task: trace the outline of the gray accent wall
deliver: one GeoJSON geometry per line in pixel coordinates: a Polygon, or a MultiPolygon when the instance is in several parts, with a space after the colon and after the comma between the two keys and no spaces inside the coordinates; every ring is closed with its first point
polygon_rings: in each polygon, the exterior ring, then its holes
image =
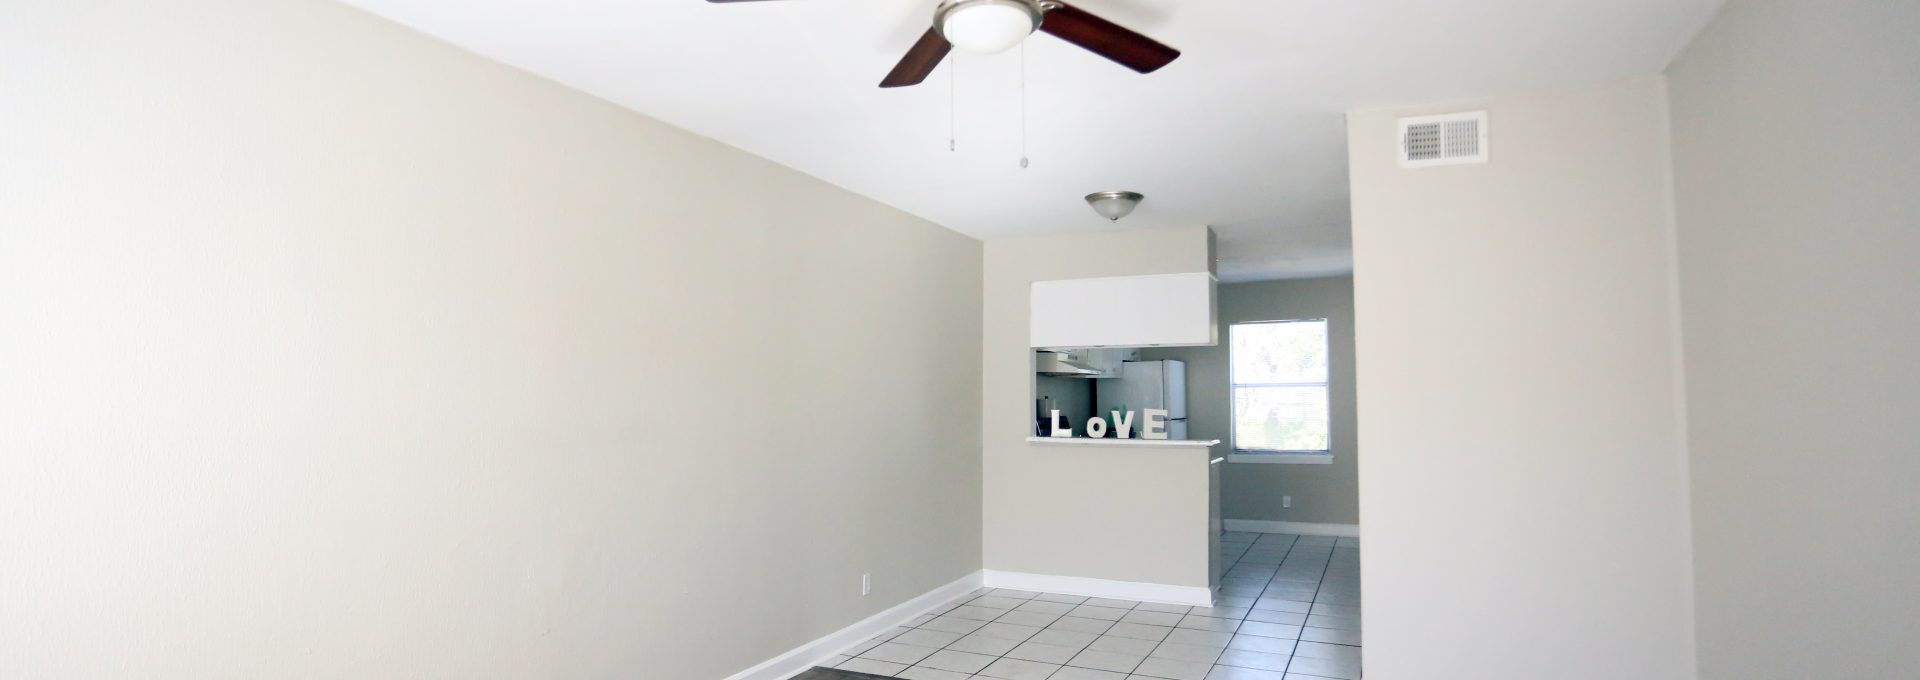
{"type": "Polygon", "coordinates": [[[0,10],[0,421],[0,676],[15,678],[724,678],[981,569],[981,243],[802,174],[330,1],[180,0],[172,2],[7,2],[0,10]]]}
{"type": "Polygon", "coordinates": [[[1670,67],[1680,290],[1684,322],[1700,678],[1708,680],[1914,677],[1920,670],[1920,473],[1920,183],[1920,2],[1889,0],[1833,2],[1735,0],[1670,67]]]}
{"type": "Polygon", "coordinates": [[[1347,276],[1221,285],[1218,295],[1221,344],[1211,347],[1164,348],[1143,350],[1143,359],[1177,359],[1187,362],[1190,439],[1221,439],[1220,456],[1231,447],[1231,401],[1228,326],[1237,322],[1324,318],[1329,320],[1329,350],[1333,463],[1320,464],[1226,463],[1222,474],[1224,519],[1296,522],[1351,525],[1359,523],[1358,460],[1359,450],[1356,430],[1353,277],[1347,276]],[[1292,496],[1292,508],[1282,508],[1283,496],[1292,496]]]}
{"type": "MultiPolygon", "coordinates": [[[[1036,401],[1043,398],[1051,399],[1054,408],[1060,411],[1062,424],[1080,435],[1085,435],[1086,420],[1092,416],[1095,409],[1095,380],[1085,378],[1050,376],[1037,376],[1036,381],[1036,401]]],[[[1036,406],[1036,418],[1047,418],[1048,414],[1038,411],[1036,406]]]]}

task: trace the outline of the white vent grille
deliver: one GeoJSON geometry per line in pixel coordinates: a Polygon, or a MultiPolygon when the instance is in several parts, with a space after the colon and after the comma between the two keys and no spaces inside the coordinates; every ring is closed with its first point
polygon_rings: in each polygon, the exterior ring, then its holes
{"type": "Polygon", "coordinates": [[[1404,118],[1399,120],[1400,152],[1400,167],[1409,168],[1488,162],[1488,131],[1486,110],[1462,113],[1404,118]]]}

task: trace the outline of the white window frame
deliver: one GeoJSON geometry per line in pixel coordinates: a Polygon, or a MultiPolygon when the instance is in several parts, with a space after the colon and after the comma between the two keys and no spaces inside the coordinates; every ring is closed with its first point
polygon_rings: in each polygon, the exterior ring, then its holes
{"type": "Polygon", "coordinates": [[[1329,318],[1308,318],[1237,322],[1229,323],[1228,352],[1228,410],[1230,445],[1227,457],[1230,463],[1302,464],[1332,464],[1333,458],[1334,434],[1332,430],[1333,407],[1331,388],[1332,325],[1329,318]],[[1287,450],[1241,449],[1238,444],[1237,419],[1237,408],[1234,402],[1238,387],[1297,387],[1318,385],[1327,391],[1328,405],[1328,448],[1324,450],[1287,450]],[[1326,325],[1329,362],[1329,372],[1326,382],[1256,383],[1239,384],[1233,377],[1234,358],[1231,332],[1235,327],[1300,322],[1318,322],[1326,325]]]}

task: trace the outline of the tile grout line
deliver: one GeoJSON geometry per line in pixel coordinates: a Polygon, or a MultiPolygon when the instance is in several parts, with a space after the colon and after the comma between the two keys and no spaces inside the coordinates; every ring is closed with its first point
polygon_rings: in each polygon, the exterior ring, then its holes
{"type": "MultiPolygon", "coordinates": [[[[1045,677],[1051,677],[1068,668],[1087,670],[1091,667],[1071,665],[1071,661],[1088,652],[1103,638],[1111,637],[1135,640],[1153,645],[1134,666],[1133,671],[1121,672],[1099,669],[1092,670],[1108,673],[1116,673],[1129,680],[1135,678],[1150,679],[1155,676],[1139,675],[1136,671],[1149,660],[1156,658],[1172,662],[1201,663],[1170,656],[1154,656],[1167,644],[1179,644],[1170,641],[1174,634],[1184,630],[1200,633],[1214,632],[1227,634],[1227,644],[1208,666],[1208,676],[1220,668],[1232,668],[1271,672],[1263,669],[1219,663],[1219,658],[1235,647],[1231,646],[1236,637],[1249,634],[1240,632],[1260,600],[1266,598],[1280,579],[1280,571],[1286,568],[1290,562],[1298,569],[1302,559],[1311,559],[1303,548],[1322,548],[1318,545],[1308,545],[1302,536],[1295,534],[1272,534],[1257,532],[1235,532],[1252,534],[1256,537],[1243,544],[1237,541],[1229,542],[1246,547],[1234,549],[1235,556],[1227,560],[1223,574],[1240,567],[1243,560],[1255,547],[1279,545],[1279,542],[1260,544],[1260,539],[1269,536],[1286,535],[1285,550],[1274,565],[1261,564],[1256,566],[1274,568],[1264,579],[1264,583],[1247,607],[1225,607],[1231,609],[1245,609],[1246,613],[1238,617],[1217,617],[1193,614],[1194,609],[1213,609],[1209,607],[1186,607],[1184,612],[1179,612],[1143,609],[1146,603],[1133,601],[997,588],[982,588],[926,611],[914,618],[927,618],[918,626],[902,626],[888,632],[893,636],[868,640],[871,645],[857,654],[842,654],[846,658],[836,666],[856,660],[902,666],[901,674],[917,668],[947,674],[964,675],[982,680],[997,680],[979,673],[1005,659],[1052,666],[1045,677]],[[1167,634],[1158,640],[1114,636],[1104,631],[1100,633],[1088,633],[1084,631],[1069,631],[1093,636],[1089,642],[1076,645],[1034,642],[1033,638],[1049,630],[1055,630],[1054,625],[1067,618],[1083,619],[1090,622],[1105,623],[1107,632],[1121,623],[1167,629],[1167,634]],[[990,658],[979,670],[969,674],[923,665],[926,659],[942,651],[949,651],[990,658]],[[917,662],[905,664],[884,659],[863,656],[878,647],[890,643],[931,651],[917,662]],[[1040,644],[1073,651],[1062,662],[1038,661],[1009,656],[1014,650],[1029,644],[1040,644]],[[954,640],[936,648],[905,642],[897,642],[898,637],[916,629],[958,636],[954,640]],[[1013,645],[1000,653],[982,653],[953,649],[953,646],[968,638],[977,636],[995,640],[1013,645]],[[1020,639],[978,635],[980,629],[995,623],[1037,629],[1032,633],[1020,639]],[[1192,615],[1236,622],[1232,631],[1221,631],[1206,627],[1184,627],[1179,624],[1192,615]],[[1151,624],[1126,621],[1125,618],[1138,612],[1165,613],[1181,617],[1181,621],[1170,625],[1151,624]],[[980,624],[966,633],[958,633],[948,630],[924,628],[926,624],[942,617],[980,624]],[[1124,611],[1118,619],[1111,620],[1072,616],[1071,612],[1084,606],[1103,607],[1124,611]],[[1038,626],[1002,621],[1012,613],[1026,613],[1053,617],[1049,624],[1038,626]],[[953,611],[967,606],[999,612],[990,619],[977,619],[950,615],[953,611]],[[1072,608],[1058,614],[1020,609],[1035,602],[1058,604],[1072,608]],[[995,596],[1020,602],[1007,608],[975,604],[982,599],[995,596]],[[1041,599],[1046,596],[1079,598],[1078,602],[1070,603],[1041,599]],[[1026,598],[1004,594],[1003,591],[1030,594],[1026,598]]],[[[1333,559],[1338,553],[1340,546],[1336,537],[1334,543],[1324,546],[1327,553],[1325,560],[1318,565],[1314,593],[1306,604],[1307,612],[1302,615],[1301,631],[1306,630],[1306,619],[1310,617],[1324,590],[1333,559]]],[[[1279,672],[1283,680],[1290,672],[1294,654],[1302,642],[1300,633],[1296,635],[1284,670],[1279,672]]],[[[1131,652],[1102,652],[1133,656],[1131,652]]],[[[1244,575],[1231,578],[1252,580],[1244,575]]],[[[1301,579],[1284,579],[1297,582],[1301,579]]]]}
{"type": "MultiPolygon", "coordinates": [[[[1320,590],[1324,588],[1327,577],[1327,572],[1330,567],[1333,557],[1337,550],[1337,538],[1334,545],[1329,550],[1326,564],[1322,565],[1320,577],[1316,584],[1314,596],[1309,601],[1307,614],[1303,616],[1301,629],[1303,638],[1308,623],[1310,623],[1314,607],[1318,602],[1320,590]]],[[[1282,674],[1283,678],[1290,673],[1294,661],[1299,651],[1300,640],[1296,639],[1293,652],[1289,657],[1282,674]]]]}

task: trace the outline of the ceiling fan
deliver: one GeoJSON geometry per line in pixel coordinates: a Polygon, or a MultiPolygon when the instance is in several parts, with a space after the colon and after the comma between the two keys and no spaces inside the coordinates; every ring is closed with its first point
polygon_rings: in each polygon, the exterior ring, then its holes
{"type": "MultiPolygon", "coordinates": [[[[992,53],[1012,48],[1038,29],[1144,74],[1154,72],[1180,56],[1180,52],[1159,42],[1058,0],[942,0],[934,12],[933,25],[913,46],[879,86],[883,88],[910,86],[923,82],[955,46],[969,52],[992,53]]],[[[712,3],[750,2],[759,0],[707,0],[712,3]]]]}

